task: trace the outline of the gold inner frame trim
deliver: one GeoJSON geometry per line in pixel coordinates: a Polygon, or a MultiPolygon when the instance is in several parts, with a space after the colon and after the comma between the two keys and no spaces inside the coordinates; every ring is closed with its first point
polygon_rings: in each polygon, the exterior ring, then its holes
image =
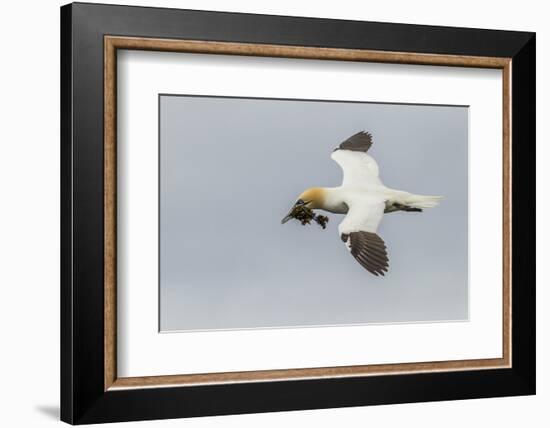
{"type": "Polygon", "coordinates": [[[151,387],[186,386],[210,384],[349,377],[414,373],[505,368],[511,367],[511,268],[511,187],[512,183],[511,166],[511,58],[429,54],[296,46],[149,38],[105,36],[104,41],[104,390],[151,387]],[[503,279],[503,346],[501,358],[390,364],[364,365],[196,374],[118,378],[117,374],[116,267],[117,188],[116,127],[117,49],[271,57],[426,65],[468,67],[501,69],[503,85],[503,279]]]}

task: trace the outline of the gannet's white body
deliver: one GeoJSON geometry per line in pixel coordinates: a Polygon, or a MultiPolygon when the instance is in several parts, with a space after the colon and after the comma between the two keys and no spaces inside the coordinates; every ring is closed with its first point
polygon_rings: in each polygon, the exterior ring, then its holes
{"type": "MultiPolygon", "coordinates": [[[[339,225],[338,230],[341,238],[357,261],[371,273],[384,275],[388,268],[388,260],[385,243],[376,233],[384,213],[398,211],[422,211],[422,209],[434,207],[442,197],[419,195],[386,187],[379,178],[379,168],[377,163],[367,152],[372,144],[372,136],[365,132],[360,132],[347,139],[330,156],[340,165],[343,171],[343,181],[341,186],[328,188],[310,188],[300,195],[296,204],[302,204],[312,209],[321,209],[329,212],[347,215],[339,225]]],[[[283,222],[288,220],[288,215],[283,222]]]]}

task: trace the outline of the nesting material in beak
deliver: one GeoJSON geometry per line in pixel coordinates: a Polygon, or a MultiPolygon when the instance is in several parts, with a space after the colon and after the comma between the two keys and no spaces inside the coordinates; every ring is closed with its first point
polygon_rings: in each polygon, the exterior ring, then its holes
{"type": "Polygon", "coordinates": [[[303,225],[310,224],[313,219],[316,222],[324,229],[326,228],[326,224],[329,220],[328,217],[320,215],[316,215],[312,209],[307,207],[307,204],[302,201],[298,201],[293,207],[287,215],[282,219],[281,223],[283,224],[287,222],[293,218],[299,221],[303,225]]]}

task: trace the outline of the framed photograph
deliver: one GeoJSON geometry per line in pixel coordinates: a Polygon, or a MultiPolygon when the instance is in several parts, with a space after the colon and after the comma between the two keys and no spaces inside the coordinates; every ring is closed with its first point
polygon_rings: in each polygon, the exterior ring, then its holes
{"type": "Polygon", "coordinates": [[[75,424],[535,394],[535,37],[533,33],[75,3],[61,8],[61,185],[62,203],[61,360],[61,420],[75,424]]]}

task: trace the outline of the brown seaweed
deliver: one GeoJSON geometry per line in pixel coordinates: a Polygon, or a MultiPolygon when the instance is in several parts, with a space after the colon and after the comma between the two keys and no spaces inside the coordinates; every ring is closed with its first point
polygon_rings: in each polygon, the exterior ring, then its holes
{"type": "Polygon", "coordinates": [[[303,205],[295,205],[292,210],[289,214],[290,217],[295,219],[299,221],[303,225],[311,224],[312,219],[324,229],[326,228],[329,218],[326,216],[315,214],[313,210],[302,204],[303,205]]]}

